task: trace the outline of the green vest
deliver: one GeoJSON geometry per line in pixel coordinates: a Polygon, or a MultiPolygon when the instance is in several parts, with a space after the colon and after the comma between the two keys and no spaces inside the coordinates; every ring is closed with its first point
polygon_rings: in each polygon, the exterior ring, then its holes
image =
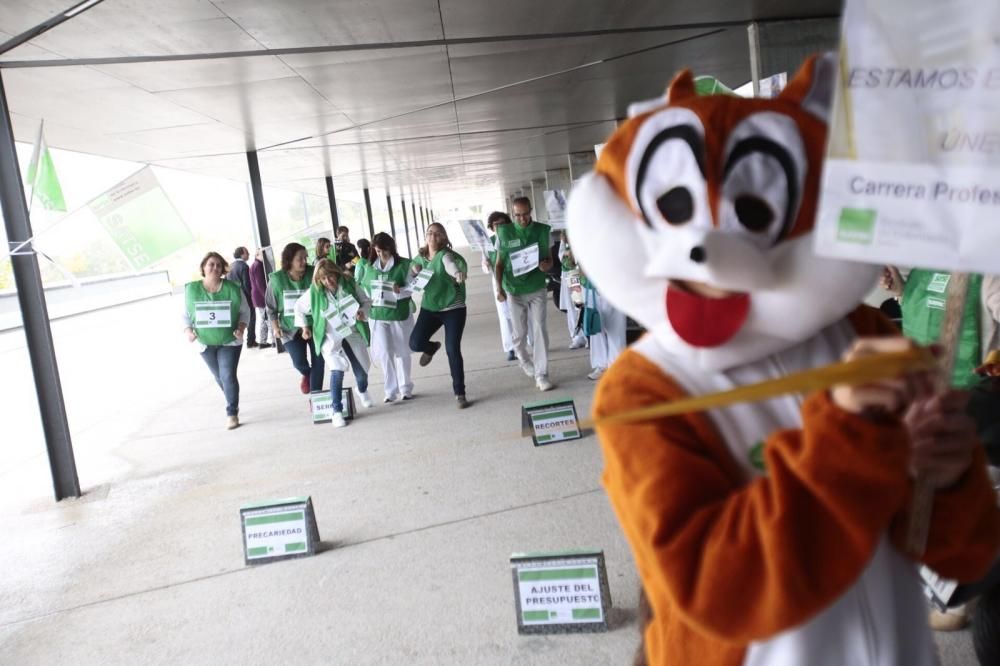
{"type": "MultiPolygon", "coordinates": [[[[388,282],[402,287],[406,284],[411,264],[409,260],[400,258],[388,272],[382,272],[377,268],[378,262],[368,263],[361,276],[356,278],[364,290],[371,296],[373,292],[373,283],[380,281],[388,282]]],[[[372,306],[369,319],[379,321],[404,321],[410,316],[411,298],[399,298],[395,306],[372,306]]]]}
{"type": "Polygon", "coordinates": [[[309,290],[313,275],[313,266],[308,264],[301,280],[292,280],[286,271],[280,270],[271,273],[269,277],[269,287],[274,294],[281,326],[285,330],[295,330],[294,317],[294,308],[295,302],[299,296],[309,290]],[[287,294],[290,302],[285,302],[287,294]]]}
{"type": "Polygon", "coordinates": [[[354,279],[360,284],[362,284],[366,272],[371,269],[371,263],[366,259],[360,257],[354,267],[354,279]]]}
{"type": "MultiPolygon", "coordinates": [[[[903,334],[920,344],[925,346],[938,340],[945,311],[946,291],[950,277],[950,273],[918,269],[913,269],[906,280],[902,300],[903,334]]],[[[980,320],[981,314],[980,304],[982,280],[982,275],[969,275],[969,284],[952,379],[953,387],[967,388],[977,382],[978,378],[973,372],[981,360],[980,320]]]]}
{"type": "Polygon", "coordinates": [[[241,300],[241,288],[237,283],[227,280],[223,280],[219,291],[215,293],[208,293],[200,279],[186,284],[185,289],[186,310],[198,339],[203,344],[210,346],[220,346],[235,341],[234,331],[238,328],[241,300]]]}
{"type": "MultiPolygon", "coordinates": [[[[324,340],[327,323],[327,318],[324,313],[329,314],[328,310],[330,306],[326,288],[313,284],[310,288],[310,316],[306,319],[312,329],[313,339],[317,349],[321,347],[324,340]]],[[[338,288],[335,295],[338,300],[347,295],[355,296],[356,284],[349,276],[340,276],[338,283],[338,288]]],[[[370,332],[366,322],[356,321],[354,327],[357,332],[365,340],[366,344],[370,344],[370,332]]]]}
{"type": "Polygon", "coordinates": [[[433,275],[424,290],[421,304],[421,308],[434,312],[443,310],[457,304],[465,304],[466,288],[465,283],[459,284],[446,271],[443,264],[443,260],[446,254],[450,254],[462,273],[467,273],[467,265],[463,257],[451,250],[444,249],[437,252],[432,261],[419,255],[411,261],[422,269],[427,268],[433,271],[433,275]]]}
{"type": "Polygon", "coordinates": [[[539,245],[538,258],[540,262],[550,257],[550,226],[533,221],[524,229],[517,223],[500,225],[497,229],[497,249],[504,262],[503,286],[505,291],[514,295],[522,295],[535,292],[546,287],[546,274],[537,267],[519,276],[514,276],[510,257],[512,253],[522,251],[534,244],[539,245]]]}

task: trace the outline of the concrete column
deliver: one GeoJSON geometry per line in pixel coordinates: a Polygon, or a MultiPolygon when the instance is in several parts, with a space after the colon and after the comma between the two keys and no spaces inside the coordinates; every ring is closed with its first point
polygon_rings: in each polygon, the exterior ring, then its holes
{"type": "Polygon", "coordinates": [[[374,237],[375,233],[373,219],[370,196],[369,190],[366,186],[363,190],[363,193],[370,233],[369,240],[374,237]]]}
{"type": "Polygon", "coordinates": [[[407,256],[412,257],[413,256],[411,246],[411,242],[409,230],[408,216],[406,206],[405,198],[403,198],[402,189],[401,187],[400,196],[401,208],[403,217],[404,227],[404,235],[406,240],[407,256]]]}
{"type": "Polygon", "coordinates": [[[326,187],[331,214],[333,230],[335,240],[339,225],[339,216],[337,208],[335,191],[332,176],[325,176],[326,187]]]}
{"type": "MultiPolygon", "coordinates": [[[[37,259],[32,242],[33,234],[30,223],[16,151],[9,108],[1,79],[0,81],[0,197],[13,272],[35,387],[48,456],[55,497],[57,501],[70,497],[79,497],[81,493],[54,346],[47,310],[46,299],[37,259]]],[[[7,438],[8,445],[13,443],[11,438],[7,438]]]]}
{"type": "Polygon", "coordinates": [[[755,96],[760,94],[760,80],[785,72],[789,79],[795,74],[805,58],[810,55],[827,50],[836,50],[839,45],[840,23],[838,19],[822,18],[762,23],[753,22],[748,25],[748,43],[753,87],[755,96]]]}
{"type": "Polygon", "coordinates": [[[568,168],[571,181],[575,182],[584,175],[592,170],[596,161],[596,154],[592,151],[586,151],[588,152],[572,153],[568,155],[568,168]]]}

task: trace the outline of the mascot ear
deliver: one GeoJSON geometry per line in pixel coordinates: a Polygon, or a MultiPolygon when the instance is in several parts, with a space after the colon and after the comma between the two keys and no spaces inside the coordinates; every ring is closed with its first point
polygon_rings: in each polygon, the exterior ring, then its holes
{"type": "Polygon", "coordinates": [[[697,96],[694,76],[690,70],[682,70],[672,81],[663,97],[631,103],[628,108],[627,115],[631,118],[654,110],[686,98],[697,96]]]}
{"type": "Polygon", "coordinates": [[[669,86],[666,95],[668,103],[674,103],[684,99],[697,96],[695,81],[693,74],[690,70],[686,69],[676,75],[669,86]]]}
{"type": "Polygon", "coordinates": [[[797,103],[804,109],[825,123],[829,123],[838,68],[836,54],[831,51],[821,55],[810,57],[780,94],[778,98],[797,103]]]}

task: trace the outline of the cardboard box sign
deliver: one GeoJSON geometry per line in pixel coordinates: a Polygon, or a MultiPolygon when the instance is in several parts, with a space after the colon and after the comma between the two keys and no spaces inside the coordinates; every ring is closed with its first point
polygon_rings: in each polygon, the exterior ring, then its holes
{"type": "Polygon", "coordinates": [[[608,614],[611,604],[603,551],[566,551],[549,553],[514,553],[510,559],[519,634],[583,633],[608,631],[608,614]]]}
{"type": "Polygon", "coordinates": [[[525,404],[522,408],[522,436],[531,437],[534,445],[539,446],[561,441],[580,439],[582,435],[579,425],[579,421],[574,401],[568,398],[550,400],[525,404]]]}
{"type": "Polygon", "coordinates": [[[253,565],[291,558],[314,555],[320,539],[310,496],[305,496],[253,503],[242,506],[240,511],[245,560],[245,564],[253,565]]]}
{"type": "MultiPolygon", "coordinates": [[[[310,392],[310,401],[312,412],[312,420],[314,424],[330,423],[332,420],[332,400],[330,392],[321,390],[310,392]]],[[[342,403],[344,410],[346,420],[351,420],[355,417],[354,393],[352,388],[348,387],[342,389],[342,403]]]]}

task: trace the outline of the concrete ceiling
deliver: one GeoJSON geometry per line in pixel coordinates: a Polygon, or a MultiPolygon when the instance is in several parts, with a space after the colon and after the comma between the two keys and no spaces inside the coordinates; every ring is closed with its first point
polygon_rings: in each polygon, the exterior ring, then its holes
{"type": "MultiPolygon", "coordinates": [[[[542,176],[546,169],[565,168],[570,152],[589,152],[608,135],[631,101],[659,95],[673,74],[685,65],[736,86],[750,79],[746,24],[750,21],[834,16],[840,12],[840,1],[594,0],[506,0],[169,0],[108,0],[0,56],[0,66],[18,141],[32,141],[41,117],[51,146],[246,181],[246,150],[257,149],[266,185],[325,195],[324,176],[332,175],[338,189],[418,186],[432,193],[496,185],[508,189],[542,176]]],[[[8,39],[68,9],[72,0],[0,0],[0,39],[8,39]]]]}

